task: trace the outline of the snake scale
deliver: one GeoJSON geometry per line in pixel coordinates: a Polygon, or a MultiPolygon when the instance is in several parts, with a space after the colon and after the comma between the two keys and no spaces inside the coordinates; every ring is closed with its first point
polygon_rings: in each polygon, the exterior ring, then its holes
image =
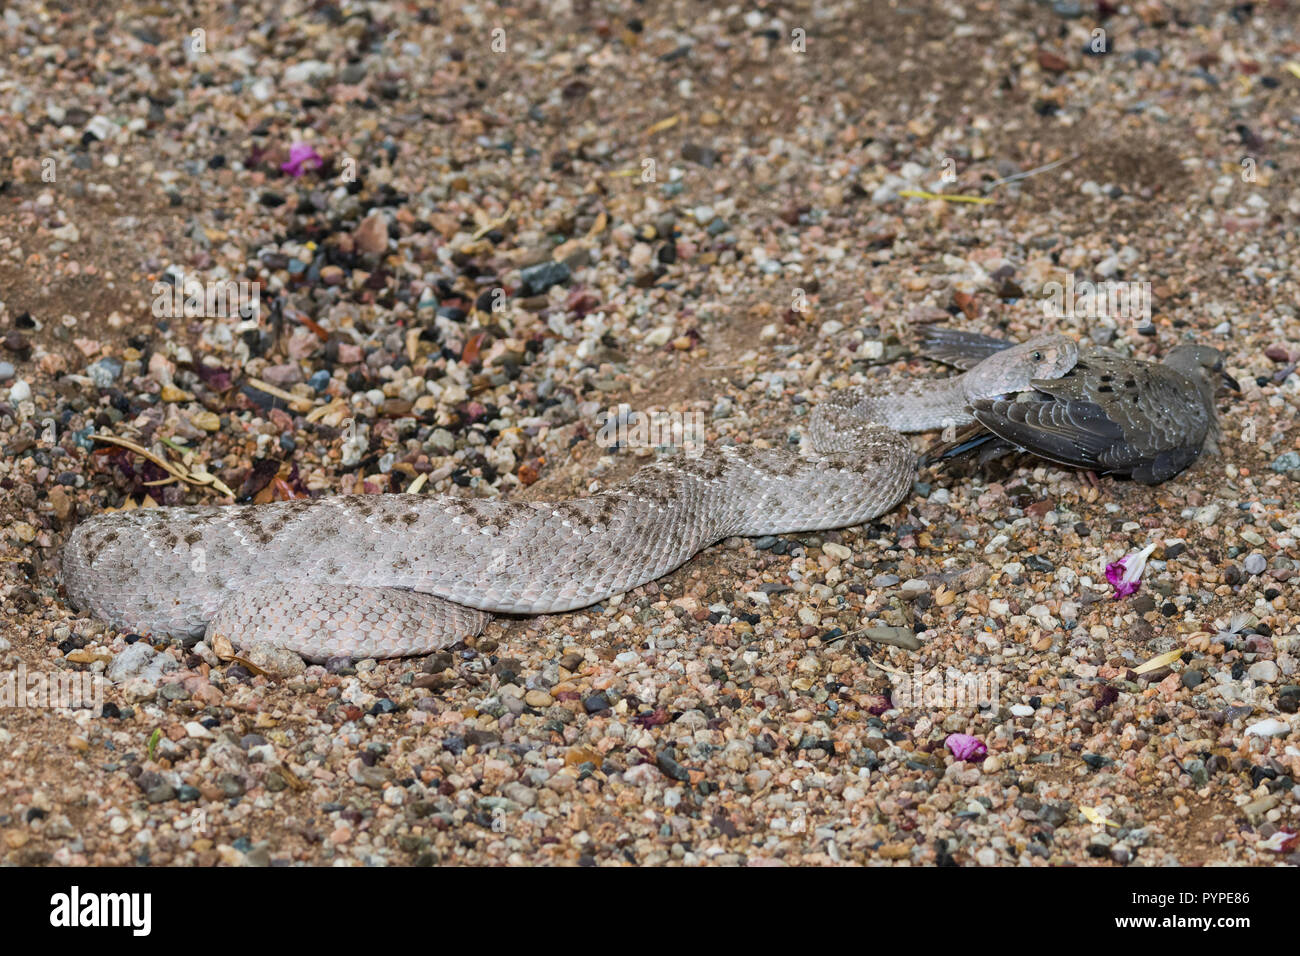
{"type": "Polygon", "coordinates": [[[892,509],[911,488],[917,460],[904,433],[970,422],[970,402],[1023,389],[1030,379],[1062,375],[1078,358],[1073,341],[1049,335],[1000,352],[958,376],[843,390],[812,410],[807,451],[734,445],[708,448],[700,457],[670,456],[645,466],[621,486],[592,496],[557,502],[529,502],[409,494],[341,496],[253,505],[145,509],[99,514],[75,528],[63,550],[63,583],[72,605],[119,628],[173,637],[224,636],[243,648],[256,641],[279,645],[310,659],[388,657],[430,653],[479,632],[493,613],[524,614],[559,612],[589,606],[669,573],[703,549],[727,537],[806,532],[859,525],[892,509]]]}

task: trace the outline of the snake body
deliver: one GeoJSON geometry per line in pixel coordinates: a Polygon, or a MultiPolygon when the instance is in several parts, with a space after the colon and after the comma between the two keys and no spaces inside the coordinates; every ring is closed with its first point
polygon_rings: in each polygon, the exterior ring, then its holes
{"type": "Polygon", "coordinates": [[[943,427],[979,390],[990,395],[1012,390],[1029,377],[1051,377],[1066,354],[1028,362],[1034,343],[1025,343],[1026,356],[1002,354],[963,374],[923,390],[845,390],[812,410],[808,454],[789,449],[728,446],[709,448],[699,458],[667,457],[640,469],[622,486],[593,496],[557,502],[526,502],[402,494],[342,496],[253,505],[132,510],[99,515],[76,527],[64,547],[62,580],[73,605],[123,629],[181,637],[222,635],[243,647],[256,640],[281,645],[310,659],[388,657],[432,652],[480,631],[492,613],[529,614],[557,612],[588,606],[667,574],[702,549],[727,537],[814,531],[862,524],[892,509],[910,488],[917,460],[900,430],[943,427]]]}

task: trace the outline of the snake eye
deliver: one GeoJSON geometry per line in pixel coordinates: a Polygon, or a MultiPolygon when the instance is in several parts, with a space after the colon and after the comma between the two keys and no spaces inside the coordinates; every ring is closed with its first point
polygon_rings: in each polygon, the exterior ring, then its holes
{"type": "Polygon", "coordinates": [[[1043,356],[1041,351],[1035,351],[1032,355],[1032,359],[1035,361],[1042,361],[1043,356]]]}

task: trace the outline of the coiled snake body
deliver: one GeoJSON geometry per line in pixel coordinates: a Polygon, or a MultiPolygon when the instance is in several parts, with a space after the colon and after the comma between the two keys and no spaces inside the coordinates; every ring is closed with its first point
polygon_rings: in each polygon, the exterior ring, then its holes
{"type": "Polygon", "coordinates": [[[413,495],[344,496],[256,505],[133,510],[95,516],[75,529],[64,548],[62,580],[72,604],[120,628],[174,636],[223,635],[243,647],[256,640],[277,644],[311,659],[385,657],[429,653],[480,631],[491,612],[530,614],[578,609],[656,579],[722,538],[822,530],[860,524],[893,509],[911,486],[916,458],[899,431],[944,427],[977,395],[1012,392],[1030,378],[1059,376],[1073,361],[1070,340],[1051,336],[999,354],[958,377],[932,382],[927,388],[848,390],[814,409],[810,421],[811,454],[743,446],[712,447],[699,458],[669,457],[642,468],[624,486],[589,497],[551,503],[413,495]]]}

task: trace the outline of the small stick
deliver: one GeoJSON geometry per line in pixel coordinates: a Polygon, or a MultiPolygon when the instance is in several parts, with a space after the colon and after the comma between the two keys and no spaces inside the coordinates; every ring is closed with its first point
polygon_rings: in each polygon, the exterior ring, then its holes
{"type": "Polygon", "coordinates": [[[1054,162],[998,180],[985,187],[986,194],[999,186],[1032,177],[1051,170],[1076,159],[1080,155],[1076,153],[1072,156],[1063,158],[1054,162]]]}
{"type": "MultiPolygon", "coordinates": [[[[148,459],[172,476],[172,480],[178,480],[197,487],[211,486],[223,494],[234,498],[234,493],[222,481],[206,471],[192,473],[184,466],[166,460],[134,442],[105,433],[94,433],[90,437],[95,440],[112,444],[125,448],[148,459]]],[[[146,483],[149,484],[171,484],[170,480],[146,483]]]]}
{"type": "Polygon", "coordinates": [[[249,377],[244,381],[254,388],[286,402],[292,410],[301,414],[310,411],[317,402],[297,396],[254,377],[249,377]]]}

